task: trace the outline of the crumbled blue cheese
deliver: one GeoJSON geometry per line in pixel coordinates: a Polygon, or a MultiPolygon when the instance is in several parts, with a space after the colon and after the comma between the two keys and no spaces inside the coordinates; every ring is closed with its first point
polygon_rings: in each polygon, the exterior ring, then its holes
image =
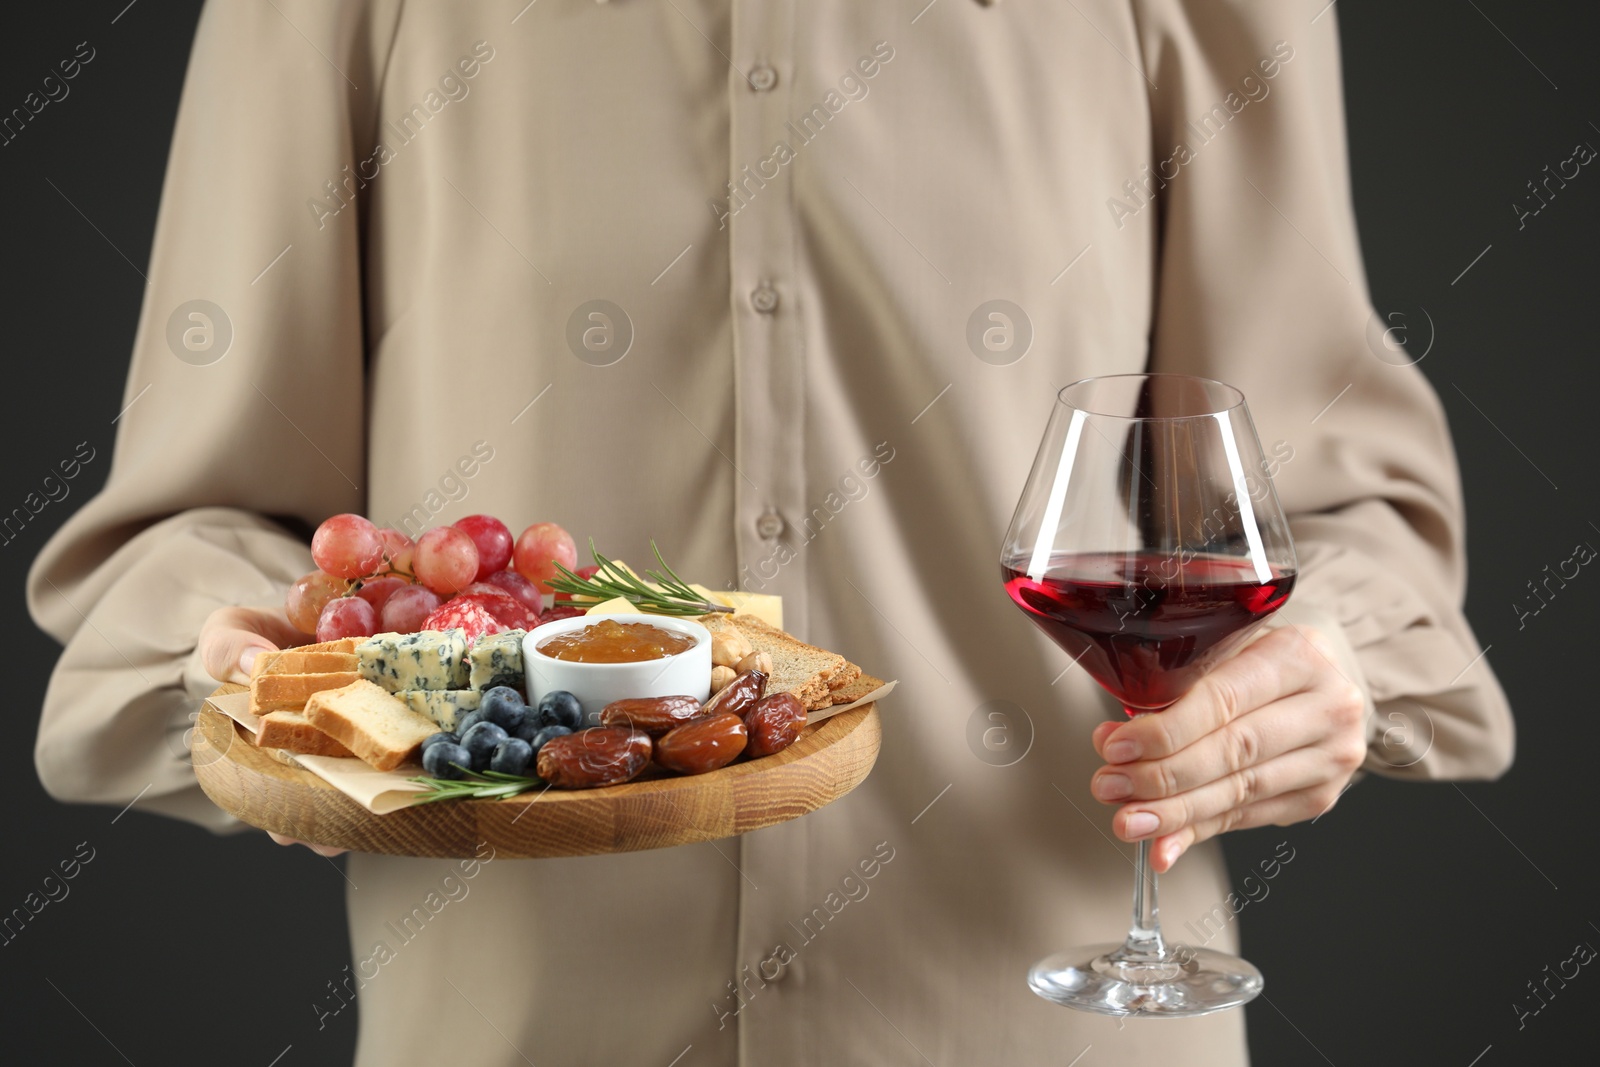
{"type": "Polygon", "coordinates": [[[467,686],[468,671],[466,659],[467,645],[464,630],[456,629],[448,631],[425,631],[413,634],[382,634],[369,639],[356,649],[361,675],[392,693],[408,690],[436,690],[463,689],[467,686]]]}
{"type": "Polygon", "coordinates": [[[426,717],[439,726],[441,730],[456,730],[459,719],[480,706],[482,693],[470,690],[405,690],[394,695],[414,711],[426,717]]]}
{"type": "Polygon", "coordinates": [[[472,689],[485,690],[497,686],[509,686],[521,691],[525,688],[525,679],[522,646],[525,631],[519,628],[479,638],[468,654],[469,684],[472,689]]]}

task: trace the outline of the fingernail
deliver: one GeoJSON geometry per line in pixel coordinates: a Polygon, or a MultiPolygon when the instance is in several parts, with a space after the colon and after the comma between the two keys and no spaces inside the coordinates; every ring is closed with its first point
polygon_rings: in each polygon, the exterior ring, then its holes
{"type": "Polygon", "coordinates": [[[1096,797],[1102,800],[1111,801],[1123,799],[1132,795],[1132,780],[1126,776],[1112,773],[1099,776],[1093,783],[1093,791],[1096,797]]]}
{"type": "Polygon", "coordinates": [[[1164,859],[1165,865],[1169,870],[1181,856],[1184,850],[1181,846],[1174,844],[1168,847],[1164,853],[1164,859]]]}
{"type": "Polygon", "coordinates": [[[1125,836],[1131,838],[1142,838],[1152,833],[1158,828],[1159,822],[1158,818],[1154,813],[1140,811],[1128,816],[1125,822],[1125,836]]]}
{"type": "Polygon", "coordinates": [[[1138,759],[1140,752],[1140,747],[1137,741],[1129,739],[1119,739],[1109,742],[1106,747],[1104,754],[1107,761],[1113,763],[1125,763],[1138,759]]]}
{"type": "Polygon", "coordinates": [[[239,659],[239,667],[242,672],[247,675],[251,672],[252,667],[260,649],[255,647],[250,647],[242,652],[239,659]]]}

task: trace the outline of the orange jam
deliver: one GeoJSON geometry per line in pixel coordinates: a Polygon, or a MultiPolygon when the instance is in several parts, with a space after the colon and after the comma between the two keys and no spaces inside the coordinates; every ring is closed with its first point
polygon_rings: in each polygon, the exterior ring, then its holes
{"type": "Polygon", "coordinates": [[[664,658],[684,652],[694,647],[696,643],[693,637],[644,623],[620,623],[614,620],[604,619],[594,624],[549,638],[536,646],[539,652],[554,659],[590,663],[621,663],[645,661],[664,658]]]}

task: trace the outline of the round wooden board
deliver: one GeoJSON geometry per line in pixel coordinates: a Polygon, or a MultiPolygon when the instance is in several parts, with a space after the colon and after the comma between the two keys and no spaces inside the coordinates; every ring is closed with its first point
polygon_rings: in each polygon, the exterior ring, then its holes
{"type": "MultiPolygon", "coordinates": [[[[802,816],[844,796],[864,780],[877,760],[882,730],[874,703],[811,724],[791,747],[774,755],[691,777],[660,777],[592,790],[547,790],[502,800],[458,800],[414,806],[376,816],[311,772],[287,765],[270,752],[255,747],[246,731],[222,713],[203,706],[194,735],[194,767],[200,786],[215,804],[251,825],[311,843],[365,852],[420,857],[470,858],[487,841],[499,857],[536,858],[597,854],[659,848],[729,837],[802,816]]],[[[218,692],[235,692],[243,687],[229,685],[218,692]]]]}

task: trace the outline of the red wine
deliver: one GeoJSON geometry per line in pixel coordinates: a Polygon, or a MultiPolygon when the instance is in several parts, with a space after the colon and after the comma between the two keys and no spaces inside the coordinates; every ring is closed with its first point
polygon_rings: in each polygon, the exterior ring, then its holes
{"type": "Polygon", "coordinates": [[[1294,586],[1294,573],[1275,573],[1270,582],[1260,582],[1248,561],[1199,555],[1183,561],[1166,553],[1081,553],[1053,555],[1046,573],[1036,580],[1017,567],[1027,567],[1025,559],[1001,565],[1007,592],[1021,608],[1130,712],[1159,710],[1175,702],[1217,661],[1238,646],[1258,623],[1284,604],[1294,586]]]}

